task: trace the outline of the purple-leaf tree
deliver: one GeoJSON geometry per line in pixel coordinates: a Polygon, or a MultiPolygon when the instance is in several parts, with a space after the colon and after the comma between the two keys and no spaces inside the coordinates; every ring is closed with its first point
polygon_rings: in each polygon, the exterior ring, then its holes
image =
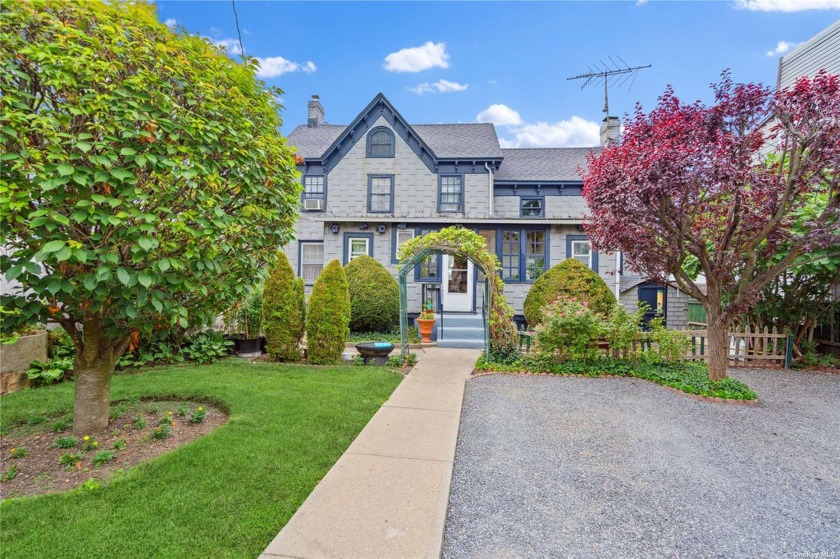
{"type": "Polygon", "coordinates": [[[795,263],[802,264],[815,249],[840,250],[840,77],[823,73],[799,79],[792,87],[776,92],[758,84],[733,84],[727,71],[719,84],[713,86],[715,101],[710,106],[699,102],[683,105],[669,87],[654,110],[647,114],[639,107],[626,124],[622,143],[590,156],[583,192],[591,213],[587,231],[597,251],[623,251],[631,268],[645,276],[663,281],[672,276],[681,289],[701,302],[707,311],[710,379],[719,380],[726,376],[730,328],[734,320],[754,303],[765,285],[795,263]],[[704,289],[687,269],[694,266],[706,280],[704,289]]]}

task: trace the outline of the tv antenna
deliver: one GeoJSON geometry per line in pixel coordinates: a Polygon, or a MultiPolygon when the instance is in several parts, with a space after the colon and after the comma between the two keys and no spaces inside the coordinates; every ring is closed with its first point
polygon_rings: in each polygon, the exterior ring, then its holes
{"type": "Polygon", "coordinates": [[[617,63],[611,56],[608,56],[609,63],[605,63],[603,60],[588,66],[588,72],[579,74],[566,79],[569,80],[586,79],[581,88],[582,89],[591,84],[598,85],[603,80],[604,92],[604,107],[603,111],[607,117],[609,114],[608,91],[610,77],[622,76],[617,83],[613,83],[613,87],[619,87],[631,79],[629,89],[631,89],[639,70],[644,69],[651,68],[651,65],[630,67],[620,56],[616,55],[621,64],[617,63]]]}

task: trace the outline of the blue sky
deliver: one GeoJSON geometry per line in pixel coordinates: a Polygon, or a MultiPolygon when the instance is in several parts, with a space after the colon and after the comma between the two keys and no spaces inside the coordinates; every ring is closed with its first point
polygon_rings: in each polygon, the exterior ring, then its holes
{"type": "MultiPolygon", "coordinates": [[[[628,84],[610,91],[611,114],[624,115],[638,101],[650,108],[669,83],[682,100],[710,99],[709,83],[717,80],[722,69],[730,68],[736,81],[756,81],[775,86],[779,55],[840,19],[840,0],[732,0],[717,2],[666,2],[662,1],[521,3],[483,2],[363,2],[236,2],[245,53],[260,58],[265,81],[284,89],[284,133],[306,121],[306,104],[311,94],[320,94],[328,123],[348,124],[380,90],[411,123],[494,121],[504,145],[525,147],[590,145],[597,142],[597,125],[603,117],[603,89],[594,86],[581,91],[580,83],[565,78],[585,71],[593,63],[618,55],[630,65],[653,65],[638,74],[631,89],[628,84]]],[[[229,46],[229,52],[237,52],[236,29],[231,2],[157,1],[160,19],[229,46]]]]}

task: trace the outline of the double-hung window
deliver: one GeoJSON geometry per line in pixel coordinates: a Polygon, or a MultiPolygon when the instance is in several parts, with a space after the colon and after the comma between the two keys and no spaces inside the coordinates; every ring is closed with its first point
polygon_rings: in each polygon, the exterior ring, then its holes
{"type": "Polygon", "coordinates": [[[309,285],[314,284],[323,269],[324,251],[324,246],[323,242],[300,242],[300,267],[299,274],[303,279],[305,284],[309,285]]]}
{"type": "Polygon", "coordinates": [[[544,272],[546,259],[545,234],[545,230],[529,230],[525,232],[525,279],[529,281],[536,280],[544,272]]]}
{"type": "Polygon", "coordinates": [[[303,176],[304,193],[303,191],[303,206],[305,210],[325,210],[325,198],[326,194],[325,185],[325,177],[321,175],[303,176]]]}
{"type": "Polygon", "coordinates": [[[416,232],[412,229],[395,229],[393,256],[392,261],[397,264],[398,260],[399,250],[402,244],[414,238],[416,232]]]}
{"type": "Polygon", "coordinates": [[[578,260],[586,266],[592,269],[592,254],[591,245],[588,240],[573,240],[571,243],[572,252],[571,256],[578,260]]]}
{"type": "Polygon", "coordinates": [[[521,217],[536,218],[544,217],[544,199],[541,197],[522,197],[520,200],[520,213],[521,217]]]}
{"type": "Polygon", "coordinates": [[[520,281],[521,253],[521,230],[504,230],[501,232],[500,247],[500,259],[502,271],[502,279],[507,280],[520,281]]]}
{"type": "Polygon", "coordinates": [[[345,234],[345,246],[344,248],[345,264],[360,256],[373,256],[373,235],[369,233],[355,233],[351,232],[345,234]]]}
{"type": "Polygon", "coordinates": [[[463,176],[459,175],[445,175],[440,177],[440,187],[438,209],[441,212],[463,212],[463,176]]]}
{"type": "Polygon", "coordinates": [[[394,175],[370,175],[368,181],[368,212],[375,213],[388,213],[393,212],[394,175]]]}

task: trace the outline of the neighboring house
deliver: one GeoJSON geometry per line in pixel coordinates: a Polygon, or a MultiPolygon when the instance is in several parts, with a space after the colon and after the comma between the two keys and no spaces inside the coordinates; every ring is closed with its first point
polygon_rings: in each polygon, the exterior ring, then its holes
{"type": "MultiPolygon", "coordinates": [[[[309,289],[326,263],[335,258],[345,264],[363,253],[377,259],[396,276],[398,244],[419,235],[455,224],[479,232],[499,259],[506,297],[521,321],[524,299],[535,278],[565,258],[576,258],[599,273],[618,294],[617,255],[595,253],[581,227],[586,211],[579,169],[585,167],[587,153],[600,148],[501,149],[493,124],[409,124],[381,93],[348,125],[332,125],[325,123],[323,106],[316,95],[308,103],[308,124],[296,128],[288,138],[303,160],[299,166],[304,186],[301,215],[296,225],[296,240],[283,248],[309,289]]],[[[481,313],[483,283],[480,275],[466,259],[444,255],[430,258],[412,272],[408,286],[409,313],[417,315],[425,298],[432,298],[446,316],[450,313],[481,313]]],[[[629,289],[620,294],[625,305],[635,308],[640,296],[649,296],[645,289],[629,289]]],[[[685,324],[684,307],[681,316],[668,316],[668,321],[685,324]]]]}
{"type": "Polygon", "coordinates": [[[799,45],[793,50],[779,59],[777,89],[781,89],[792,85],[796,79],[802,76],[807,76],[811,77],[823,70],[830,74],[840,74],[840,19],[810,39],[799,45]]]}

